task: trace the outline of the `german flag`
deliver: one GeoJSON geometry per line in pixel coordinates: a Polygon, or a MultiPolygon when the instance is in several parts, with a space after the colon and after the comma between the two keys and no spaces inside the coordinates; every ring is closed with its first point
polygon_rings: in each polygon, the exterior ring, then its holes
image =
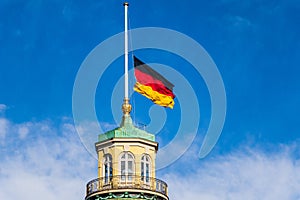
{"type": "Polygon", "coordinates": [[[154,103],[159,105],[161,106],[173,108],[175,95],[173,93],[173,89],[174,85],[171,83],[165,78],[160,74],[134,56],[134,71],[137,82],[135,83],[134,90],[139,93],[153,101],[154,103]]]}

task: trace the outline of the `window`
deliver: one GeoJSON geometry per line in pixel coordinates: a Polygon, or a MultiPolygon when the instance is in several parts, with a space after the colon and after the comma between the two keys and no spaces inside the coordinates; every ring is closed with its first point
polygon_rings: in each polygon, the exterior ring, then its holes
{"type": "Polygon", "coordinates": [[[143,155],[141,159],[141,180],[145,182],[145,183],[149,183],[150,181],[150,172],[151,166],[150,157],[147,155],[143,155]]]}
{"type": "Polygon", "coordinates": [[[105,154],[104,157],[103,168],[104,180],[104,184],[106,184],[110,182],[112,178],[113,174],[112,161],[112,156],[109,154],[105,154]]]}
{"type": "Polygon", "coordinates": [[[129,152],[125,152],[121,154],[120,161],[121,181],[132,181],[134,172],[134,159],[133,155],[129,152]]]}

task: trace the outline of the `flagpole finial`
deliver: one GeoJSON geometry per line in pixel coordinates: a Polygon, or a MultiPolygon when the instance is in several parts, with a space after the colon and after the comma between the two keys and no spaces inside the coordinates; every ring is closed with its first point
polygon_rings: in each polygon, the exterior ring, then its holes
{"type": "Polygon", "coordinates": [[[128,2],[124,2],[123,5],[125,6],[129,6],[129,3],[128,2]]]}
{"type": "Polygon", "coordinates": [[[132,107],[130,103],[129,102],[129,98],[124,98],[124,103],[123,101],[122,109],[124,116],[129,116],[132,109],[132,107]]]}

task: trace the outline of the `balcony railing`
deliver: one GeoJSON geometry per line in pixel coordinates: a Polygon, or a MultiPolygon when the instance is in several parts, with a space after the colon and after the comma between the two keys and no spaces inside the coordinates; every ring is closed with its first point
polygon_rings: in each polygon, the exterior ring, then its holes
{"type": "Polygon", "coordinates": [[[107,190],[118,189],[137,189],[148,190],[160,193],[167,196],[167,184],[163,181],[155,178],[138,176],[130,175],[124,176],[126,175],[118,175],[120,176],[104,177],[95,179],[87,183],[87,196],[88,196],[94,193],[103,191],[107,190]]]}

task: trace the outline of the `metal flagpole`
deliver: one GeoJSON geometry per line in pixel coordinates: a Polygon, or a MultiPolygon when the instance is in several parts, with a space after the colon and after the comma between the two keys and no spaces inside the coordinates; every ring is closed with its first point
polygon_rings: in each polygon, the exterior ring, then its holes
{"type": "Polygon", "coordinates": [[[127,18],[128,12],[128,8],[129,4],[126,2],[124,3],[125,11],[125,34],[124,36],[125,40],[124,45],[125,43],[125,94],[124,98],[127,99],[128,99],[128,16],[127,18]]]}
{"type": "Polygon", "coordinates": [[[129,4],[130,3],[126,2],[123,4],[125,8],[125,22],[124,41],[125,58],[124,69],[125,73],[124,74],[124,102],[122,106],[123,114],[127,116],[130,114],[131,109],[131,105],[129,104],[128,89],[128,15],[128,8],[129,4]]]}

